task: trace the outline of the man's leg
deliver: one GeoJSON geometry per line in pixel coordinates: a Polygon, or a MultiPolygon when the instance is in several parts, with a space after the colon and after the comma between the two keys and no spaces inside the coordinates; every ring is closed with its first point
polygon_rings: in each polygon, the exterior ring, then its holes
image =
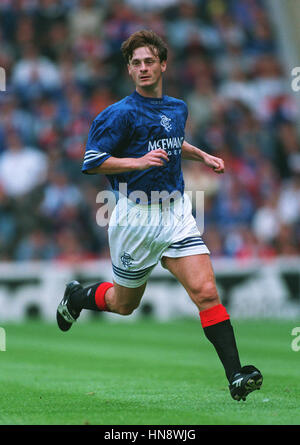
{"type": "Polygon", "coordinates": [[[226,309],[221,303],[216,287],[214,273],[208,253],[177,258],[163,257],[162,262],[163,266],[171,272],[185,288],[188,294],[199,310],[200,318],[205,335],[215,348],[224,368],[226,376],[230,384],[231,396],[237,400],[245,399],[248,394],[255,389],[259,389],[262,379],[260,372],[253,367],[244,367],[244,374],[240,361],[233,328],[231,324],[229,315],[226,309]],[[240,384],[242,377],[245,388],[238,389],[238,393],[231,386],[235,380],[235,376],[238,376],[238,384],[240,384]],[[252,389],[251,385],[254,377],[256,379],[252,389]]]}
{"type": "Polygon", "coordinates": [[[232,374],[240,370],[241,366],[235,340],[233,329],[230,322],[229,316],[225,308],[221,303],[218,294],[215,282],[214,274],[209,255],[204,254],[202,255],[195,255],[178,258],[173,258],[163,257],[163,264],[178,280],[184,287],[192,300],[198,308],[203,329],[206,336],[214,346],[224,367],[226,375],[229,381],[232,374]]]}
{"type": "Polygon", "coordinates": [[[96,311],[106,311],[116,313],[122,315],[129,315],[138,307],[146,287],[146,283],[136,288],[127,288],[116,283],[104,282],[88,286],[84,289],[78,282],[74,281],[67,285],[64,297],[58,307],[57,314],[57,322],[59,327],[62,331],[66,331],[70,329],[74,321],[79,317],[81,310],[86,309],[96,311]]]}
{"type": "Polygon", "coordinates": [[[114,282],[113,286],[108,289],[104,295],[103,293],[103,299],[106,306],[101,309],[106,311],[113,312],[122,315],[130,315],[139,305],[142,297],[144,293],[146,287],[146,283],[136,288],[130,288],[122,286],[114,282]]]}

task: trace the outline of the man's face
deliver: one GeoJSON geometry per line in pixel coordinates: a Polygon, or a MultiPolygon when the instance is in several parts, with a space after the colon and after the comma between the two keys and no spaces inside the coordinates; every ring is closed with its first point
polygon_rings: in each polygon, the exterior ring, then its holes
{"type": "Polygon", "coordinates": [[[160,62],[159,57],[152,52],[149,47],[141,47],[134,50],[132,57],[128,65],[128,71],[134,82],[137,87],[147,89],[156,86],[160,82],[162,78],[162,74],[166,69],[166,61],[160,62]]]}

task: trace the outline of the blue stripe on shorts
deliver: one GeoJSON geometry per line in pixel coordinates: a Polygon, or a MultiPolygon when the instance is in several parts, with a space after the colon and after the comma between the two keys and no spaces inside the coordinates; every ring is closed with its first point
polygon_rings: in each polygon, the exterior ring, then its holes
{"type": "Polygon", "coordinates": [[[181,241],[177,242],[174,243],[169,246],[169,248],[179,249],[183,249],[188,248],[195,246],[204,245],[204,243],[201,237],[199,236],[195,236],[193,237],[188,237],[181,241]]]}
{"type": "Polygon", "coordinates": [[[142,278],[145,277],[152,268],[152,266],[142,270],[138,271],[133,271],[121,269],[116,266],[113,264],[112,263],[113,271],[115,274],[117,276],[131,280],[137,280],[142,278]]]}

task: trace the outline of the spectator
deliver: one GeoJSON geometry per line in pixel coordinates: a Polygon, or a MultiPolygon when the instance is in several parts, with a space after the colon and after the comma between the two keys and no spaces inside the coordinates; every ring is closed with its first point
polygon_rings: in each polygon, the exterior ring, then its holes
{"type": "Polygon", "coordinates": [[[300,173],[300,147],[299,138],[296,127],[293,122],[284,121],[278,125],[276,129],[275,147],[274,162],[282,178],[285,179],[291,177],[295,173],[300,173]]]}
{"type": "Polygon", "coordinates": [[[17,261],[33,261],[52,260],[56,257],[57,253],[55,246],[53,243],[52,239],[48,236],[40,229],[35,229],[22,239],[18,246],[17,246],[14,258],[17,261]]]}
{"type": "MultiPolygon", "coordinates": [[[[20,134],[21,139],[28,145],[35,144],[34,131],[34,118],[32,114],[29,110],[22,108],[16,95],[8,93],[2,96],[1,109],[1,118],[0,127],[3,134],[12,130],[20,134]]],[[[4,140],[2,143],[4,147],[4,140]]]]}
{"type": "MultiPolygon", "coordinates": [[[[103,175],[85,176],[80,173],[83,151],[91,121],[102,110],[133,90],[120,51],[120,45],[131,33],[145,27],[153,29],[167,40],[172,68],[165,73],[165,92],[186,100],[189,107],[189,117],[186,129],[186,139],[225,160],[226,174],[222,177],[211,174],[200,164],[183,162],[186,189],[194,192],[204,190],[205,220],[204,233],[213,255],[230,256],[239,259],[299,254],[300,214],[300,151],[297,121],[299,114],[281,65],[275,34],[266,8],[261,0],[220,0],[212,2],[197,0],[163,0],[159,1],[139,0],[24,0],[16,2],[2,0],[0,5],[1,43],[0,63],[7,75],[7,92],[1,93],[0,152],[0,226],[1,260],[55,259],[76,261],[108,255],[106,231],[85,215],[97,213],[96,194],[109,185],[103,175]]],[[[197,202],[193,200],[195,216],[197,202]]]]}
{"type": "Polygon", "coordinates": [[[71,207],[76,207],[81,203],[82,197],[78,187],[68,182],[68,179],[65,172],[59,172],[50,172],[49,182],[45,189],[44,199],[41,204],[41,212],[45,215],[52,218],[59,218],[66,212],[66,208],[71,207]]]}
{"type": "Polygon", "coordinates": [[[30,43],[24,47],[22,57],[15,65],[12,74],[12,85],[24,100],[31,101],[32,99],[40,97],[44,93],[55,94],[59,89],[61,85],[61,80],[57,66],[47,58],[40,55],[36,46],[30,43]]]}
{"type": "Polygon", "coordinates": [[[21,197],[29,193],[34,190],[34,188],[44,183],[46,179],[47,169],[47,157],[35,148],[24,146],[21,139],[17,133],[13,131],[7,133],[7,148],[1,156],[0,154],[0,183],[8,196],[15,197],[21,197]]]}
{"type": "Polygon", "coordinates": [[[173,6],[179,3],[179,0],[125,0],[126,3],[135,9],[139,10],[140,12],[151,11],[160,11],[171,6],[173,6]]]}
{"type": "Polygon", "coordinates": [[[278,201],[278,207],[281,223],[287,225],[292,225],[300,222],[300,174],[292,176],[290,180],[286,182],[286,183],[281,189],[278,201]]]}
{"type": "Polygon", "coordinates": [[[95,0],[80,0],[78,6],[78,7],[72,9],[68,17],[69,25],[70,38],[76,42],[82,38],[84,38],[87,36],[100,36],[102,31],[103,31],[102,26],[105,14],[104,8],[98,5],[95,0]]]}
{"type": "Polygon", "coordinates": [[[207,54],[216,51],[220,48],[221,42],[216,28],[212,27],[200,20],[196,5],[193,1],[186,1],[178,2],[177,14],[173,20],[168,22],[167,32],[168,38],[173,48],[181,53],[194,47],[199,49],[207,54]]]}
{"type": "Polygon", "coordinates": [[[1,245],[0,254],[0,260],[5,260],[9,258],[9,252],[10,246],[13,242],[16,236],[17,228],[17,224],[15,215],[13,207],[8,197],[5,193],[3,188],[0,184],[0,247],[1,245]]]}
{"type": "Polygon", "coordinates": [[[273,195],[264,199],[260,207],[258,207],[255,213],[253,220],[252,228],[255,235],[257,239],[264,243],[272,243],[278,235],[280,228],[280,215],[279,211],[277,207],[278,197],[276,192],[273,195]]]}
{"type": "Polygon", "coordinates": [[[251,109],[253,113],[256,108],[257,92],[253,83],[248,81],[246,73],[242,69],[240,65],[236,68],[232,68],[228,78],[223,81],[220,85],[219,91],[219,95],[223,98],[228,101],[235,101],[240,102],[250,109],[251,109]]]}
{"type": "Polygon", "coordinates": [[[207,76],[196,80],[195,87],[191,93],[187,95],[187,99],[186,99],[189,110],[189,114],[192,116],[193,124],[197,127],[205,127],[213,118],[219,106],[221,106],[220,101],[215,92],[215,88],[211,78],[207,76]]]}

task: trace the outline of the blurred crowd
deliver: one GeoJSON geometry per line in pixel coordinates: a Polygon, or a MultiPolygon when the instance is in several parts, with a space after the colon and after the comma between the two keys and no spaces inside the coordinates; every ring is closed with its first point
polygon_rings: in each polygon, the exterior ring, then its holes
{"type": "Polygon", "coordinates": [[[205,190],[205,223],[203,236],[213,255],[244,259],[253,258],[271,259],[280,255],[298,255],[300,250],[300,149],[297,122],[299,115],[284,68],[279,58],[275,31],[263,1],[256,0],[36,0],[2,0],[0,6],[0,65],[6,71],[6,91],[0,94],[0,261],[47,260],[78,261],[109,256],[106,229],[96,224],[96,194],[109,186],[103,175],[82,175],[81,168],[87,134],[93,118],[107,106],[131,93],[134,87],[129,78],[120,51],[120,45],[132,32],[145,28],[154,30],[165,39],[169,47],[169,64],[164,83],[165,94],[184,99],[190,108],[185,140],[225,160],[226,175],[217,175],[198,162],[183,161],[183,167],[187,191],[205,190]]]}

